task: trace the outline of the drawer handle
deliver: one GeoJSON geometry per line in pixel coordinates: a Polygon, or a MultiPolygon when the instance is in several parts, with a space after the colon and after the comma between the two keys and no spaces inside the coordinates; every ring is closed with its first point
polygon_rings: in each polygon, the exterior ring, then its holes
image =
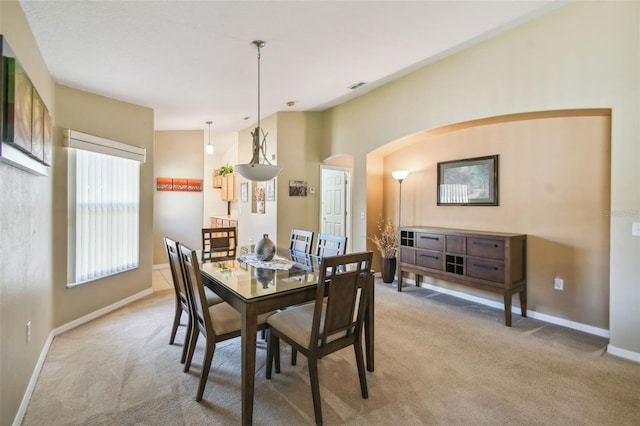
{"type": "Polygon", "coordinates": [[[496,271],[500,269],[497,267],[484,264],[480,264],[474,263],[474,266],[481,269],[494,270],[496,271]]]}
{"type": "Polygon", "coordinates": [[[420,254],[420,257],[433,259],[437,260],[440,258],[437,256],[423,254],[420,254]]]}
{"type": "Polygon", "coordinates": [[[435,241],[439,240],[439,237],[424,236],[420,236],[421,240],[422,239],[437,240],[435,241]]]}
{"type": "Polygon", "coordinates": [[[489,247],[498,248],[499,246],[498,244],[492,243],[488,243],[476,241],[474,241],[473,244],[479,246],[485,247],[489,247]]]}

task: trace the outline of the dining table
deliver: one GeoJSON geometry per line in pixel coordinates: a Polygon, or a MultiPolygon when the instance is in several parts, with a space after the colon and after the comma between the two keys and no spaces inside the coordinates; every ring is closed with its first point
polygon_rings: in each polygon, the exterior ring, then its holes
{"type": "MultiPolygon", "coordinates": [[[[203,283],[238,311],[241,315],[241,389],[242,425],[252,425],[253,415],[257,335],[257,315],[315,300],[320,267],[322,258],[309,254],[278,247],[274,258],[269,261],[259,261],[253,253],[253,247],[239,247],[235,256],[199,262],[203,283]]],[[[364,337],[367,371],[374,371],[374,279],[372,271],[367,278],[368,292],[364,322],[364,337]]]]}

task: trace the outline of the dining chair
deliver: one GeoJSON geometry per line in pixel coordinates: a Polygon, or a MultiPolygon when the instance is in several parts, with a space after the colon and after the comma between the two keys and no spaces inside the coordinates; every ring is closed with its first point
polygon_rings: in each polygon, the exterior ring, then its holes
{"type": "Polygon", "coordinates": [[[218,228],[202,228],[202,261],[209,261],[235,259],[236,255],[237,239],[237,232],[236,227],[220,227],[218,228]]]}
{"type": "MultiPolygon", "coordinates": [[[[322,257],[344,255],[346,251],[347,238],[348,237],[328,234],[320,233],[318,235],[315,253],[316,257],[322,257]]],[[[297,361],[297,352],[295,348],[292,348],[291,353],[291,365],[296,365],[297,361]]]]}
{"type": "Polygon", "coordinates": [[[311,254],[313,242],[314,235],[313,231],[302,230],[298,229],[292,229],[290,239],[289,249],[304,253],[311,254]]]}
{"type": "MultiPolygon", "coordinates": [[[[196,401],[201,401],[207,381],[211,364],[217,343],[226,340],[237,337],[241,335],[241,314],[226,302],[208,306],[206,302],[205,290],[199,266],[197,252],[183,245],[179,245],[180,258],[185,278],[186,285],[190,289],[189,293],[192,310],[194,314],[194,328],[191,334],[184,371],[189,371],[199,335],[203,335],[205,339],[205,350],[198,390],[196,396],[196,401]]],[[[266,319],[272,312],[258,315],[258,330],[266,329],[266,319]]]]}
{"type": "Polygon", "coordinates": [[[270,380],[274,361],[276,373],[280,373],[280,352],[279,343],[281,339],[307,357],[316,424],[321,426],[322,420],[318,367],[318,359],[349,346],[354,347],[362,397],[366,399],[368,395],[362,346],[361,341],[368,289],[367,281],[370,273],[372,252],[362,252],[345,255],[326,257],[321,260],[315,303],[295,306],[278,312],[268,317],[269,333],[267,352],[266,378],[270,380]]]}
{"type": "MultiPolygon", "coordinates": [[[[174,317],[169,344],[174,344],[177,331],[183,312],[187,314],[188,318],[180,363],[184,363],[187,351],[187,348],[193,328],[193,320],[192,311],[189,300],[189,290],[185,283],[183,269],[180,264],[179,248],[179,243],[165,236],[164,239],[176,298],[174,317]]],[[[204,298],[208,306],[222,303],[223,299],[214,292],[207,288],[204,298]]]]}
{"type": "Polygon", "coordinates": [[[318,235],[316,249],[316,256],[322,257],[344,255],[346,251],[347,236],[342,236],[319,233],[318,235]]]}

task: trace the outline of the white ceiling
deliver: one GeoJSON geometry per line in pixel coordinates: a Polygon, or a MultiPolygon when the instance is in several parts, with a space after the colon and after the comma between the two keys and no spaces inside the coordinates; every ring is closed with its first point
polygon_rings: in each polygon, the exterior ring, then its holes
{"type": "Polygon", "coordinates": [[[50,73],[58,83],[113,98],[154,108],[156,130],[207,129],[206,121],[213,121],[212,134],[236,131],[255,125],[257,118],[257,50],[250,42],[258,39],[266,41],[261,61],[261,118],[283,110],[322,110],[362,94],[391,80],[479,41],[527,21],[564,4],[567,0],[381,1],[268,1],[100,0],[96,1],[40,0],[20,0],[50,73]],[[358,82],[367,82],[361,89],[351,90],[347,87],[358,82]],[[287,101],[294,101],[296,106],[288,107],[287,101]]]}

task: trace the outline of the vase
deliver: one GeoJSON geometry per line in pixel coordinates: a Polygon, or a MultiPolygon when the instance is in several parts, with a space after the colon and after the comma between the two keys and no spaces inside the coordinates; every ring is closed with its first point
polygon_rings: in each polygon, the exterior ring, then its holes
{"type": "Polygon", "coordinates": [[[276,249],[275,245],[272,240],[269,239],[268,234],[263,234],[263,238],[257,243],[254,250],[257,260],[264,261],[268,261],[272,259],[275,255],[276,249]]]}
{"type": "Polygon", "coordinates": [[[381,273],[383,282],[386,283],[393,283],[396,269],[396,257],[382,257],[382,269],[381,273]]]}
{"type": "Polygon", "coordinates": [[[274,276],[274,270],[262,268],[254,268],[254,276],[257,281],[261,283],[263,288],[266,289],[272,283],[274,276]]]}

